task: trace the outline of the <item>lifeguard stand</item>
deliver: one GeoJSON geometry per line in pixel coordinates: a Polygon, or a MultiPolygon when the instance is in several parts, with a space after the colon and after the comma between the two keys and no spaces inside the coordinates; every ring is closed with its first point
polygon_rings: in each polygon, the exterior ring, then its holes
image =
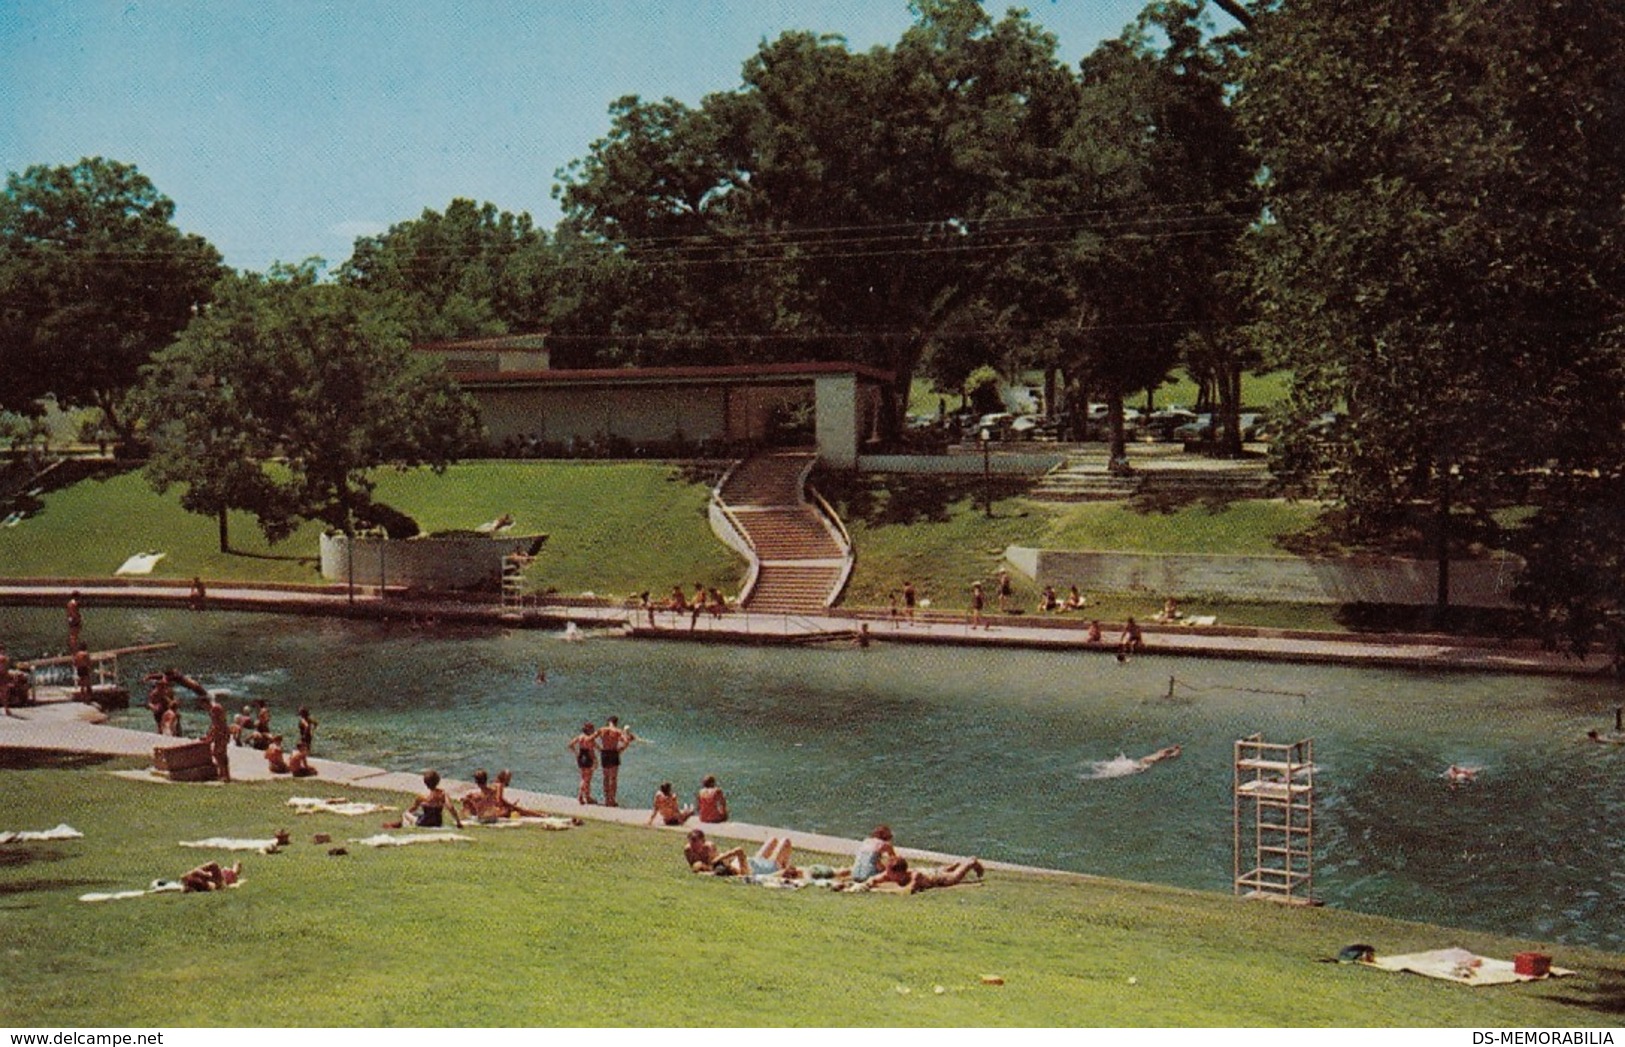
{"type": "Polygon", "coordinates": [[[1235,742],[1233,769],[1234,841],[1234,888],[1237,895],[1303,905],[1316,904],[1313,895],[1313,818],[1315,789],[1312,738],[1290,743],[1269,743],[1257,734],[1235,742]]]}

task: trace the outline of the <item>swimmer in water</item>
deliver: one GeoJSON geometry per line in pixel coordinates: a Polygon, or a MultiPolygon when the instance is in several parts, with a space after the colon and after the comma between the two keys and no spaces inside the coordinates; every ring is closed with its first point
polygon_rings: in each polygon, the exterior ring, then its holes
{"type": "Polygon", "coordinates": [[[1147,769],[1154,764],[1160,761],[1180,756],[1183,748],[1177,744],[1160,749],[1155,752],[1139,758],[1136,762],[1141,769],[1147,769]]]}
{"type": "Polygon", "coordinates": [[[1474,781],[1481,768],[1463,766],[1451,764],[1444,776],[1452,785],[1474,781]]]}

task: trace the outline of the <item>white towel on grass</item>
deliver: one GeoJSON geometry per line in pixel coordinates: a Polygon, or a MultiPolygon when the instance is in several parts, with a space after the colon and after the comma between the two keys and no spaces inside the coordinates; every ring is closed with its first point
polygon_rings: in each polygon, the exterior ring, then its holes
{"type": "Polygon", "coordinates": [[[12,831],[0,832],[0,843],[50,841],[83,838],[84,834],[63,823],[52,829],[40,831],[12,831]]]}
{"type": "Polygon", "coordinates": [[[150,551],[133,555],[126,559],[120,567],[115,571],[115,575],[143,575],[150,574],[159,560],[163,559],[167,555],[162,552],[154,552],[150,551]]]}
{"type": "Polygon", "coordinates": [[[356,816],[380,812],[391,809],[379,804],[357,801],[352,801],[342,798],[329,798],[291,797],[286,801],[287,805],[296,808],[296,813],[302,814],[328,813],[349,816],[356,816]]]}
{"type": "Polygon", "coordinates": [[[402,846],[416,844],[454,842],[472,842],[472,837],[450,832],[439,832],[405,835],[378,834],[367,838],[351,839],[349,842],[373,847],[402,846]]]}
{"type": "Polygon", "coordinates": [[[275,838],[259,839],[213,837],[195,841],[181,841],[178,845],[189,848],[236,851],[259,851],[263,853],[269,853],[279,848],[278,842],[275,838]]]}

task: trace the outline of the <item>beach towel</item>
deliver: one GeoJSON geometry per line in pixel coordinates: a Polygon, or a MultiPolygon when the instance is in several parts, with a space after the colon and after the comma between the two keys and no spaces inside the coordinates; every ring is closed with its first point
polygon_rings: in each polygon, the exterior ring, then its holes
{"type": "Polygon", "coordinates": [[[1392,956],[1373,955],[1364,965],[1392,972],[1409,972],[1466,985],[1490,985],[1532,981],[1573,974],[1573,970],[1551,967],[1548,975],[1529,975],[1517,973],[1513,962],[1479,956],[1461,948],[1449,948],[1425,952],[1392,956]]]}
{"type": "Polygon", "coordinates": [[[24,842],[50,841],[83,838],[84,834],[63,823],[52,829],[40,831],[12,831],[0,832],[0,844],[24,842]]]}
{"type": "Polygon", "coordinates": [[[472,837],[450,832],[432,832],[427,833],[404,835],[378,834],[370,837],[350,840],[350,842],[373,847],[400,846],[429,843],[462,842],[472,842],[472,837]]]}
{"type": "Polygon", "coordinates": [[[550,831],[567,830],[580,823],[575,819],[562,816],[525,816],[516,818],[505,818],[492,821],[481,821],[465,819],[465,824],[470,827],[489,828],[507,828],[532,827],[550,831]]]}
{"type": "Polygon", "coordinates": [[[115,575],[143,575],[150,574],[159,560],[163,559],[167,555],[162,552],[153,552],[149,551],[131,556],[115,571],[115,575]]]}
{"type": "Polygon", "coordinates": [[[278,841],[274,838],[266,839],[255,839],[213,837],[195,841],[181,841],[179,845],[187,848],[239,851],[258,851],[262,853],[272,853],[279,849],[278,841]]]}
{"type": "Polygon", "coordinates": [[[349,816],[365,815],[392,809],[382,805],[366,802],[348,800],[344,798],[329,798],[291,797],[286,801],[287,805],[296,808],[295,813],[300,814],[328,813],[349,816]]]}
{"type": "MultiPolygon", "coordinates": [[[[154,894],[173,893],[185,893],[184,885],[181,881],[160,879],[152,882],[148,889],[105,893],[93,892],[78,896],[81,902],[100,902],[149,896],[154,894]]],[[[240,879],[235,882],[226,885],[227,889],[234,889],[242,884],[244,880],[240,879]]]]}

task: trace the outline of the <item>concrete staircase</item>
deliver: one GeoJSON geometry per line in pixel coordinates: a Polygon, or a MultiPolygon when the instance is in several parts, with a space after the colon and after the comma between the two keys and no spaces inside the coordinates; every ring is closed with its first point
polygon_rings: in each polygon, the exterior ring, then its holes
{"type": "Polygon", "coordinates": [[[820,614],[834,602],[850,568],[851,554],[843,538],[804,497],[803,480],[815,457],[808,452],[776,452],[756,456],[737,466],[724,483],[719,494],[727,512],[747,538],[760,560],[756,580],[744,603],[746,609],[755,613],[820,614]]]}
{"type": "Polygon", "coordinates": [[[1031,493],[1034,498],[1051,501],[1126,500],[1136,498],[1164,498],[1177,501],[1257,498],[1270,497],[1274,487],[1263,459],[1216,460],[1168,453],[1134,455],[1136,471],[1126,476],[1110,474],[1104,453],[1070,456],[1066,464],[1045,475],[1031,493]]]}

